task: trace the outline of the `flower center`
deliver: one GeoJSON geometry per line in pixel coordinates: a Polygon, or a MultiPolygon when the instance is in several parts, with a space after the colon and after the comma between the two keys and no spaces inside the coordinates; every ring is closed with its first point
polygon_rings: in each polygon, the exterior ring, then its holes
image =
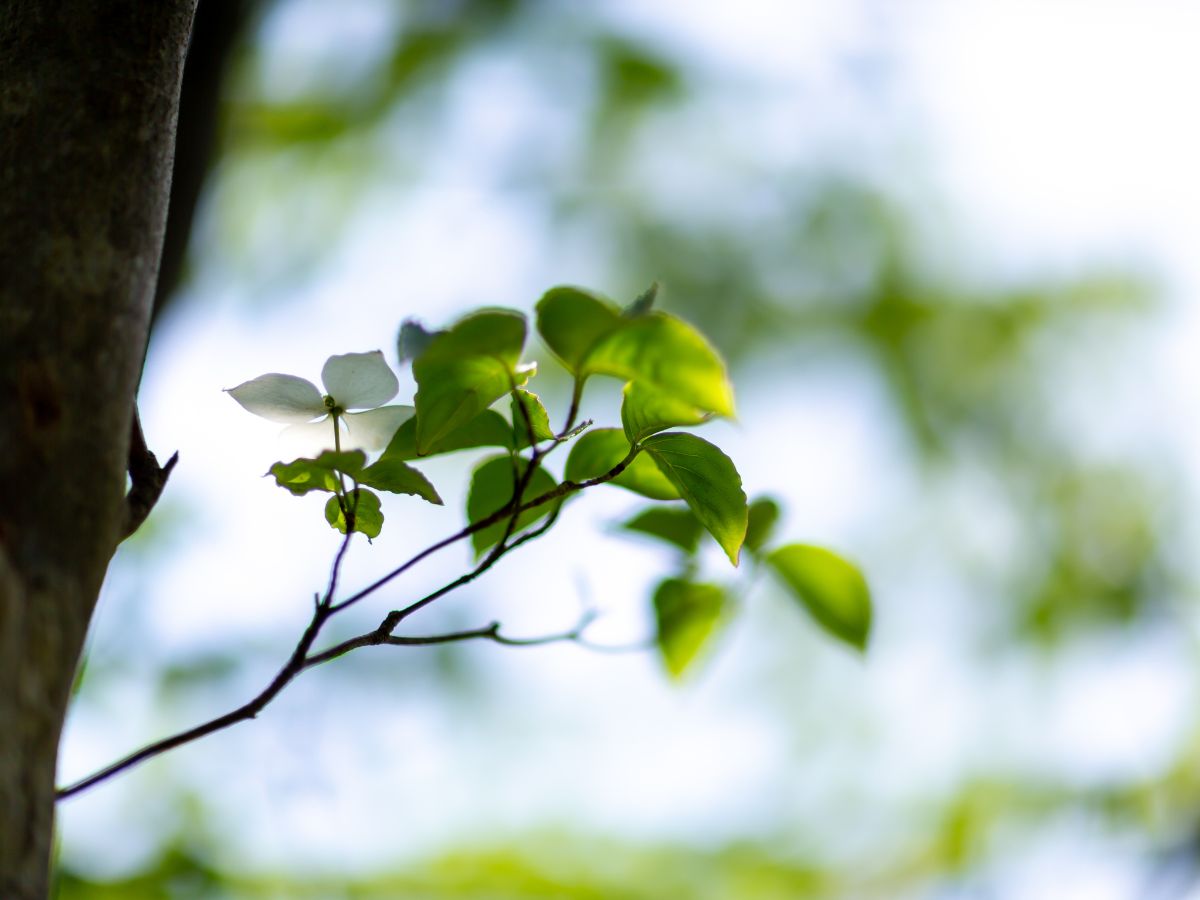
{"type": "Polygon", "coordinates": [[[331,395],[325,395],[323,398],[323,404],[331,416],[337,417],[345,414],[345,409],[339,406],[331,395]]]}

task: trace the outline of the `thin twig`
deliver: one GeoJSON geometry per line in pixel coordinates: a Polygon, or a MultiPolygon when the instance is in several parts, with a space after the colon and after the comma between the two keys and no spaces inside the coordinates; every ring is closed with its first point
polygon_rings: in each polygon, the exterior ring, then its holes
{"type": "Polygon", "coordinates": [[[377,581],[340,603],[332,602],[345,554],[354,531],[348,528],[332,564],[326,593],[317,601],[309,623],[287,661],[272,680],[256,697],[239,707],[200,725],[147,745],[91,775],[57,791],[57,800],[67,799],[156,756],[257,716],[301,671],[334,658],[360,646],[387,643],[392,631],[400,621],[447,593],[475,579],[511,550],[545,533],[555,522],[561,507],[556,507],[543,525],[521,536],[510,545],[505,537],[475,569],[400,611],[392,611],[376,631],[338,645],[312,657],[308,655],[323,626],[329,618],[372,593],[435,552],[509,516],[508,537],[519,514],[570,494],[615,478],[629,465],[639,449],[635,446],[623,460],[603,475],[581,482],[564,481],[555,488],[525,503],[519,503],[517,491],[506,507],[427,548],[377,581]]]}

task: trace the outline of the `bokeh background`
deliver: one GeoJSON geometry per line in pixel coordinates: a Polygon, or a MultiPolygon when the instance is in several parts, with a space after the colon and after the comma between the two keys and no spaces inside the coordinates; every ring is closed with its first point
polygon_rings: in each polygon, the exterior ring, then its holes
{"type": "MultiPolygon", "coordinates": [[[[1197,8],[1164,2],[785,0],[572,3],[566,0],[205,0],[189,70],[171,244],[142,391],[142,415],[152,448],[182,458],[155,516],[118,554],[103,595],[60,762],[66,783],[149,741],[238,705],[264,685],[295,643],[337,544],[315,498],[295,499],[259,476],[279,457],[275,426],[249,416],[220,391],[269,370],[316,378],[327,355],[381,348],[395,364],[395,332],[407,316],[437,327],[482,304],[526,310],[554,283],[584,284],[626,303],[657,278],[665,308],[698,324],[729,358],[740,418],[705,431],[736,460],[750,493],[772,493],[786,507],[780,537],[833,545],[865,567],[876,595],[876,630],[865,658],[832,643],[767,577],[739,581],[739,614],[692,677],[671,684],[654,653],[598,653],[574,646],[371,648],[304,675],[259,718],[154,761],[59,807],[61,898],[563,897],[568,898],[1200,897],[1200,721],[1197,574],[1200,228],[1197,8]]],[[[591,636],[612,646],[642,641],[651,630],[647,591],[673,565],[669,552],[617,532],[638,498],[602,488],[569,508],[556,529],[410,623],[413,634],[499,622],[518,636],[569,628],[586,606],[604,611],[591,636]]],[[[345,582],[357,586],[461,524],[471,453],[425,465],[447,507],[390,497],[383,537],[351,551],[345,582]]],[[[468,552],[456,546],[356,610],[344,633],[372,628],[385,611],[464,571],[468,552]]],[[[536,342],[537,389],[559,420],[568,386],[536,342]]],[[[618,386],[595,387],[587,412],[615,424],[618,386]]],[[[732,577],[717,551],[703,561],[708,578],[732,577]]]]}

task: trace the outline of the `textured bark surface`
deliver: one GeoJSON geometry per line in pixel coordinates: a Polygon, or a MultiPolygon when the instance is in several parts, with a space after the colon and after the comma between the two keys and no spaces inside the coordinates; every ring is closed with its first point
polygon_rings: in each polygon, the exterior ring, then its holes
{"type": "Polygon", "coordinates": [[[195,0],[5,0],[0,5],[0,482],[6,486],[0,499],[0,898],[15,900],[46,897],[52,833],[57,746],[71,684],[97,593],[124,523],[124,493],[133,404],[143,354],[166,213],[179,82],[195,0]]]}

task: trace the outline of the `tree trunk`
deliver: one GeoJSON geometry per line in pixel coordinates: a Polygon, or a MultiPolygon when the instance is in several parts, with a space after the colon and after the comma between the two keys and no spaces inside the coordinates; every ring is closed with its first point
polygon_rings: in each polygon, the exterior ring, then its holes
{"type": "Polygon", "coordinates": [[[180,77],[195,0],[3,0],[0,4],[0,485],[0,742],[0,898],[13,900],[48,896],[57,748],[70,688],[101,580],[126,524],[125,492],[132,418],[159,258],[169,185],[180,77]]]}

